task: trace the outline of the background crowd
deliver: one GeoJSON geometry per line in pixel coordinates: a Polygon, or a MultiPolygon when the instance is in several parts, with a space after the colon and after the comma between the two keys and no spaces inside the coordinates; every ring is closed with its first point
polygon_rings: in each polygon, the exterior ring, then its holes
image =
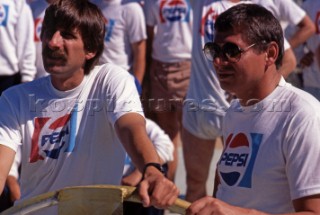
{"type": "MultiPolygon", "coordinates": [[[[213,63],[207,60],[203,52],[204,45],[214,41],[216,35],[213,27],[218,16],[228,9],[241,3],[249,4],[253,3],[261,5],[270,11],[278,20],[284,33],[284,48],[282,64],[276,67],[286,81],[312,95],[320,101],[320,0],[254,0],[250,1],[228,0],[92,0],[103,12],[105,26],[104,49],[98,63],[100,65],[107,63],[115,64],[134,76],[137,89],[141,92],[140,98],[148,121],[147,126],[148,135],[155,147],[161,159],[168,167],[167,178],[174,181],[178,162],[177,148],[182,145],[186,174],[186,200],[193,202],[207,195],[206,186],[211,161],[217,140],[221,142],[223,122],[226,111],[237,94],[221,88],[213,63]]],[[[46,8],[57,0],[0,0],[0,94],[11,86],[35,80],[49,75],[44,68],[42,56],[41,30],[46,8]]],[[[7,208],[20,198],[19,183],[19,167],[21,159],[17,152],[16,159],[7,179],[7,186],[0,199],[0,211],[7,208]]],[[[128,154],[122,184],[136,186],[143,176],[132,164],[128,154]]],[[[160,214],[164,212],[155,208],[142,212],[148,214],[160,214]]],[[[142,214],[141,210],[135,214],[142,214]]]]}

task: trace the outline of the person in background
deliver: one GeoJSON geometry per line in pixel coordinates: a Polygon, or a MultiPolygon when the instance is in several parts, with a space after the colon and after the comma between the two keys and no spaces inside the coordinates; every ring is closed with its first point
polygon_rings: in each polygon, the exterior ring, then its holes
{"type": "Polygon", "coordinates": [[[187,211],[187,215],[227,214],[248,215],[266,215],[270,214],[285,215],[316,215],[320,213],[320,174],[318,165],[320,158],[319,128],[320,124],[320,103],[313,97],[307,93],[287,83],[278,69],[280,67],[284,52],[283,41],[283,32],[279,22],[270,12],[263,7],[253,4],[239,4],[219,15],[214,26],[216,35],[213,42],[208,42],[203,49],[207,57],[215,66],[221,87],[227,91],[233,92],[237,97],[231,104],[224,119],[222,128],[223,132],[224,148],[220,159],[217,165],[217,175],[219,183],[213,197],[208,196],[194,202],[187,211]]]}
{"type": "Polygon", "coordinates": [[[183,108],[182,131],[182,139],[184,160],[186,171],[186,183],[187,187],[186,194],[186,200],[192,202],[206,195],[206,182],[208,177],[210,165],[214,151],[215,143],[220,140],[221,132],[221,123],[226,109],[229,105],[227,98],[227,93],[220,87],[216,73],[213,66],[206,60],[202,49],[205,43],[213,40],[215,34],[213,29],[213,25],[218,15],[229,8],[243,1],[237,0],[195,0],[192,5],[194,15],[192,51],[190,83],[183,108]]]}
{"type": "Polygon", "coordinates": [[[320,55],[319,56],[320,48],[320,25],[319,27],[320,19],[320,2],[318,1],[306,0],[302,5],[302,7],[307,13],[311,18],[316,28],[316,33],[312,37],[308,39],[304,45],[305,52],[300,61],[300,65],[302,70],[303,85],[303,89],[314,96],[320,101],[320,55]]]}
{"type": "Polygon", "coordinates": [[[177,148],[180,142],[180,138],[182,111],[183,102],[189,85],[191,62],[192,32],[193,15],[191,6],[189,0],[183,0],[179,1],[173,0],[147,0],[144,4],[144,8],[146,20],[148,37],[147,42],[147,77],[150,77],[144,82],[148,82],[143,87],[148,89],[142,89],[150,92],[147,99],[149,110],[153,112],[155,121],[170,137],[174,145],[174,160],[168,164],[168,178],[174,180],[176,170],[178,163],[178,155],[177,148]]]}
{"type": "MultiPolygon", "coordinates": [[[[105,25],[101,11],[97,6],[85,0],[58,0],[49,6],[46,10],[41,33],[43,63],[46,70],[50,75],[25,84],[19,85],[6,90],[0,98],[0,191],[2,191],[16,151],[21,146],[21,173],[20,178],[21,198],[18,202],[25,200],[43,193],[60,189],[69,186],[103,184],[112,184],[116,185],[121,183],[126,150],[137,168],[142,172],[143,178],[139,185],[138,192],[144,206],[154,205],[159,208],[164,208],[174,203],[179,193],[178,188],[164,176],[158,155],[146,133],[146,127],[140,100],[133,79],[129,73],[117,66],[110,64],[96,66],[102,52],[105,33],[105,25]]],[[[42,214],[56,214],[57,205],[38,212],[42,214]]]]}
{"type": "Polygon", "coordinates": [[[35,46],[36,52],[36,68],[37,72],[36,74],[36,78],[38,78],[49,75],[45,70],[43,65],[42,54],[42,45],[40,35],[42,27],[43,20],[46,8],[52,3],[56,0],[29,0],[27,1],[31,9],[33,17],[34,27],[34,36],[33,38],[35,46]]]}
{"type": "Polygon", "coordinates": [[[292,0],[283,0],[279,1],[275,0],[251,0],[255,3],[261,5],[273,13],[273,14],[279,21],[282,27],[285,32],[287,27],[295,26],[295,28],[290,34],[286,34],[285,37],[286,38],[284,46],[285,50],[285,53],[282,66],[281,66],[280,70],[283,75],[289,82],[294,84],[298,86],[296,75],[295,71],[297,64],[296,55],[294,51],[298,46],[302,44],[310,37],[315,33],[315,28],[310,18],[303,9],[292,0]]]}
{"type": "Polygon", "coordinates": [[[104,51],[99,61],[99,64],[112,63],[117,65],[128,71],[136,77],[141,85],[145,72],[146,40],[147,39],[145,20],[142,8],[137,2],[122,2],[122,0],[93,0],[92,2],[96,4],[101,10],[105,18],[106,32],[104,43],[104,51]]]}
{"type": "Polygon", "coordinates": [[[24,0],[19,0],[15,1],[9,0],[0,0],[0,63],[1,67],[0,72],[0,95],[6,89],[14,85],[24,82],[32,81],[35,77],[36,72],[35,65],[35,49],[33,43],[33,24],[31,10],[24,0]]]}

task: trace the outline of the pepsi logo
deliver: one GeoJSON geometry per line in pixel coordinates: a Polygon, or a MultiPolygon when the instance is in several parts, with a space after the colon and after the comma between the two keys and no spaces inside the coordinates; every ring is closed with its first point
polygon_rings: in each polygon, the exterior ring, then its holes
{"type": "Polygon", "coordinates": [[[252,175],[254,165],[255,161],[262,139],[263,134],[252,133],[248,136],[244,133],[239,133],[236,135],[230,134],[227,138],[225,142],[226,146],[224,150],[218,163],[219,174],[221,179],[226,185],[231,186],[247,187],[251,187],[252,175]]]}
{"type": "Polygon", "coordinates": [[[167,1],[162,1],[160,4],[160,19],[161,23],[170,22],[175,22],[180,21],[189,22],[190,18],[190,6],[188,2],[187,1],[179,0],[171,0],[167,1]]]}
{"type": "Polygon", "coordinates": [[[108,42],[110,41],[112,36],[116,21],[116,20],[113,19],[109,19],[105,18],[105,31],[106,29],[105,36],[105,41],[108,42]]]}
{"type": "Polygon", "coordinates": [[[64,116],[52,121],[52,119],[48,117],[40,118],[35,118],[35,129],[32,138],[32,147],[29,162],[33,163],[39,160],[44,160],[45,156],[46,157],[54,159],[58,159],[59,156],[62,149],[68,141],[70,132],[68,123],[70,120],[71,115],[68,114],[64,116]]]}
{"type": "Polygon", "coordinates": [[[39,42],[41,41],[40,37],[42,28],[43,20],[42,18],[38,18],[36,19],[35,20],[35,27],[34,40],[35,42],[39,42]]]}
{"type": "Polygon", "coordinates": [[[200,31],[202,36],[205,36],[206,41],[213,41],[214,37],[214,25],[216,20],[218,16],[218,14],[214,9],[210,8],[202,19],[201,22],[201,27],[200,31]]]}

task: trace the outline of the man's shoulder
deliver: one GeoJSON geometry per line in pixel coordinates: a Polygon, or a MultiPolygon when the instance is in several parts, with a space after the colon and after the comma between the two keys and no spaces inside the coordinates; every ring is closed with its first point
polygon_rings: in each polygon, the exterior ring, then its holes
{"type": "Polygon", "coordinates": [[[47,75],[46,77],[41,77],[43,78],[36,79],[32,81],[23,83],[16,85],[13,86],[7,89],[4,93],[9,94],[15,94],[21,92],[21,93],[25,93],[35,91],[38,89],[40,89],[45,85],[47,84],[48,79],[47,75]]]}
{"type": "Polygon", "coordinates": [[[90,76],[94,76],[93,80],[94,79],[101,79],[107,81],[111,81],[115,79],[125,79],[126,77],[130,77],[130,73],[119,66],[114,64],[108,63],[104,63],[106,64],[99,65],[94,67],[90,74],[90,76]]]}
{"type": "Polygon", "coordinates": [[[298,113],[303,113],[311,116],[320,115],[320,103],[315,97],[308,93],[298,88],[289,85],[284,88],[283,91],[282,99],[286,100],[288,105],[293,109],[291,110],[297,110],[298,113]]]}
{"type": "Polygon", "coordinates": [[[93,68],[91,72],[92,74],[99,75],[105,74],[116,75],[115,73],[129,73],[121,67],[115,64],[111,63],[103,63],[105,64],[98,65],[93,68]]]}

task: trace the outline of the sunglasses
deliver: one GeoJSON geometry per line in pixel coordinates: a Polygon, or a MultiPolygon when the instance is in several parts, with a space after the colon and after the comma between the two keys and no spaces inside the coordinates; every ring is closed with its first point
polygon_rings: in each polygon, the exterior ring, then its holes
{"type": "Polygon", "coordinates": [[[229,42],[226,43],[221,46],[213,42],[209,42],[205,44],[203,51],[206,57],[209,61],[213,61],[217,58],[222,58],[226,59],[230,62],[235,63],[239,61],[241,57],[242,53],[246,52],[248,50],[256,44],[254,43],[243,49],[241,48],[237,45],[233,43],[229,42]]]}

